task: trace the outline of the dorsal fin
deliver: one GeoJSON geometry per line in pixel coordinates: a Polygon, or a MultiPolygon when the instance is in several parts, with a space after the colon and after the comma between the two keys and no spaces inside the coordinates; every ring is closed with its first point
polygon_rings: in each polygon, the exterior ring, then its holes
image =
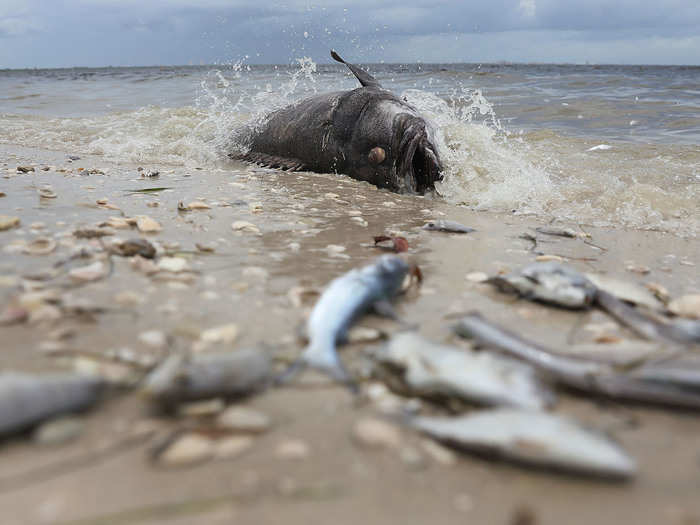
{"type": "Polygon", "coordinates": [[[349,63],[345,61],[333,50],[331,50],[331,57],[335,60],[346,65],[359,81],[362,86],[369,87],[376,87],[381,88],[381,86],[377,80],[372,76],[361,68],[349,63]]]}

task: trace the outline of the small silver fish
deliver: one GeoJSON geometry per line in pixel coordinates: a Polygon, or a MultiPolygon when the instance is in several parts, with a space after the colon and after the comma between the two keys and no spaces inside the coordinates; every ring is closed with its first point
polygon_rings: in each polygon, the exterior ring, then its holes
{"type": "Polygon", "coordinates": [[[573,420],[553,414],[540,411],[502,408],[482,411],[456,418],[417,417],[408,420],[410,425],[434,438],[460,448],[477,452],[490,452],[522,464],[557,469],[573,473],[619,479],[626,479],[635,476],[637,468],[635,462],[620,446],[607,436],[595,430],[586,428],[573,420]]]}
{"type": "Polygon", "coordinates": [[[67,373],[57,374],[37,375],[13,372],[0,373],[0,436],[25,430],[45,419],[67,413],[80,411],[88,408],[99,400],[105,384],[100,378],[91,375],[67,373]]]}
{"type": "Polygon", "coordinates": [[[552,379],[561,384],[582,391],[605,396],[614,399],[642,401],[665,405],[696,409],[700,408],[700,389],[696,389],[699,374],[686,374],[682,376],[674,372],[665,372],[651,365],[643,367],[644,373],[635,374],[637,368],[628,373],[619,371],[611,364],[593,361],[562,355],[519,336],[486,320],[477,313],[472,313],[461,319],[454,329],[458,335],[474,339],[481,345],[500,350],[522,359],[541,370],[549,374],[552,379]]]}
{"type": "Polygon", "coordinates": [[[412,332],[403,332],[394,336],[383,348],[369,352],[393,377],[400,376],[401,383],[413,394],[433,396],[437,394],[451,396],[472,403],[487,405],[502,405],[536,409],[544,408],[553,402],[555,396],[539,379],[534,369],[525,363],[495,354],[484,352],[479,352],[433,343],[412,332]]]}
{"type": "Polygon", "coordinates": [[[581,309],[590,307],[595,299],[596,287],[583,275],[571,268],[554,261],[532,263],[518,271],[506,275],[490,278],[487,282],[494,285],[502,291],[508,293],[514,293],[531,300],[535,300],[568,308],[581,309]]]}
{"type": "Polygon", "coordinates": [[[700,343],[700,321],[680,319],[667,322],[662,322],[647,316],[624,302],[629,295],[629,287],[625,289],[618,285],[613,287],[606,283],[601,289],[585,276],[572,268],[554,261],[531,264],[518,271],[502,276],[493,277],[486,281],[504,292],[517,294],[527,299],[539,301],[567,308],[582,309],[596,305],[644,338],[660,341],[685,344],[700,343]],[[621,298],[610,293],[611,289],[623,294],[621,298]]]}
{"type": "Polygon", "coordinates": [[[307,324],[307,332],[310,342],[298,361],[287,370],[277,382],[285,382],[307,365],[322,371],[355,390],[356,387],[345,370],[336,352],[336,344],[344,340],[348,330],[357,318],[373,308],[387,313],[391,311],[388,301],[398,294],[410,267],[401,257],[394,255],[382,255],[373,263],[360,269],[355,269],[333,280],[324,291],[314,307],[307,324]]]}
{"type": "Polygon", "coordinates": [[[422,228],[429,231],[438,231],[454,233],[470,233],[476,231],[476,230],[455,221],[439,219],[427,222],[422,228]]]}
{"type": "Polygon", "coordinates": [[[189,356],[173,355],[167,358],[146,377],[142,390],[150,397],[166,407],[182,402],[218,397],[228,398],[242,396],[267,386],[271,368],[270,359],[264,352],[251,349],[244,349],[231,352],[206,354],[189,356]]]}

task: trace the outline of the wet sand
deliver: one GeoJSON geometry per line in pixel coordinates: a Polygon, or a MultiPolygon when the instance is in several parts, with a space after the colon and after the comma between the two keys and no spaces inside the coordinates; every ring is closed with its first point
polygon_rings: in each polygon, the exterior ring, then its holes
{"type": "MultiPolygon", "coordinates": [[[[0,233],[0,307],[30,288],[55,288],[90,311],[90,305],[104,307],[102,312],[82,315],[48,312],[46,320],[4,326],[0,368],[33,371],[63,369],[71,362],[47,355],[47,350],[103,352],[124,348],[159,358],[174,350],[201,349],[201,331],[234,322],[240,331],[231,348],[264,346],[279,358],[292,358],[303,348],[296,335],[312,302],[298,307],[289,297],[294,287],[322,288],[329,280],[376,257],[381,252],[372,246],[372,236],[399,231],[409,242],[408,260],[421,266],[425,283],[398,302],[400,315],[434,340],[455,342],[448,329],[457,313],[474,310],[531,338],[565,350],[569,341],[588,342],[594,336],[583,325],[609,322],[601,312],[567,312],[512,299],[466,278],[472,272],[495,274],[535,260],[531,242],[518,237],[548,223],[546,218],[469,211],[437,199],[394,195],[342,176],[281,172],[240,165],[201,169],[143,165],[144,171],[159,169],[158,179],[141,178],[136,164],[114,163],[89,155],[68,163],[65,153],[2,145],[0,151],[1,184],[0,214],[20,217],[21,226],[0,233]],[[141,234],[135,229],[115,230],[114,236],[125,239],[141,236],[186,259],[191,271],[164,279],[137,272],[127,258],[112,256],[113,271],[103,279],[74,286],[64,272],[91,261],[73,260],[49,280],[35,280],[79,246],[100,247],[100,241],[74,238],[72,231],[121,216],[147,215],[163,225],[160,233],[141,234]],[[475,234],[459,235],[424,231],[419,227],[432,218],[448,218],[476,228],[475,234]],[[21,253],[22,243],[36,237],[56,238],[59,246],[50,255],[32,256],[21,253]],[[148,347],[138,335],[150,330],[162,331],[170,340],[164,348],[148,347]],[[178,211],[178,202],[205,201],[211,209],[178,211]],[[233,221],[250,221],[260,232],[232,230],[233,221]],[[41,199],[37,191],[46,185],[57,197],[41,199]],[[148,186],[172,188],[154,193],[132,193],[148,186]],[[70,329],[72,337],[56,341],[56,329],[70,329]],[[214,247],[214,253],[198,253],[195,243],[214,247]],[[16,166],[35,166],[35,172],[16,173],[16,166]],[[122,211],[96,204],[102,198],[122,211]],[[83,174],[94,167],[105,173],[83,174]]],[[[3,441],[0,453],[0,505],[3,523],[304,523],[320,519],[327,523],[637,523],[694,523],[700,520],[700,419],[693,413],[603,401],[563,393],[557,409],[614,435],[640,464],[637,479],[620,484],[531,470],[462,453],[453,465],[441,464],[424,451],[421,437],[402,428],[400,446],[369,450],[352,441],[352,428],[359,419],[380,414],[374,403],[360,405],[340,386],[306,379],[284,388],[272,389],[240,402],[270,415],[272,429],[254,438],[253,447],[234,459],[210,461],[186,468],[161,468],[148,461],[152,437],[133,437],[133,429],[149,425],[161,433],[183,421],[153,416],[136,392],[114,397],[84,416],[85,430],[76,440],[63,446],[41,447],[25,436],[3,441]],[[297,438],[308,444],[308,457],[282,460],[275,452],[279,444],[297,438]]],[[[640,283],[655,282],[664,285],[673,297],[698,291],[698,241],[663,232],[605,229],[566,223],[556,225],[585,230],[600,249],[576,239],[538,236],[538,251],[567,258],[574,267],[640,283]],[[648,267],[646,275],[627,269],[648,267]]],[[[361,343],[342,348],[343,359],[355,372],[364,368],[361,343]]],[[[399,327],[390,321],[367,317],[360,324],[392,332],[399,327]]],[[[611,335],[633,339],[629,332],[613,326],[611,335]]]]}

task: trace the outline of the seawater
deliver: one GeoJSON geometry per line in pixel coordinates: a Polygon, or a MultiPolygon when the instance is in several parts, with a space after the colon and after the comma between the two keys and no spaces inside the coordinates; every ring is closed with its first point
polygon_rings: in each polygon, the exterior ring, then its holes
{"type": "MultiPolygon", "coordinates": [[[[435,124],[445,165],[445,181],[438,186],[439,198],[479,210],[535,215],[597,225],[662,230],[693,237],[700,233],[700,67],[473,64],[371,64],[365,67],[385,86],[418,107],[435,124]]],[[[0,143],[41,148],[73,154],[95,154],[114,161],[202,167],[234,167],[225,154],[236,148],[233,130],[295,100],[317,93],[356,88],[358,82],[339,64],[319,64],[303,58],[287,66],[258,66],[242,63],[207,66],[116,68],[0,71],[0,143]]]]}

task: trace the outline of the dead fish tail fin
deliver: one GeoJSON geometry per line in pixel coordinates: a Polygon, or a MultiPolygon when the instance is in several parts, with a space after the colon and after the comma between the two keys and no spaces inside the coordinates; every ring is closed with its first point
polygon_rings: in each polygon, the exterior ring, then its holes
{"type": "Polygon", "coordinates": [[[308,367],[310,367],[320,371],[346,386],[353,394],[359,393],[359,387],[352,377],[346,370],[339,358],[333,344],[310,344],[299,358],[295,361],[279,376],[275,379],[274,384],[279,386],[286,384],[296,377],[308,367]]]}
{"type": "Polygon", "coordinates": [[[331,57],[335,60],[346,65],[350,70],[356,77],[362,86],[369,87],[374,87],[381,88],[380,83],[371,75],[359,67],[349,63],[344,60],[339,56],[335,50],[331,50],[331,57]]]}

